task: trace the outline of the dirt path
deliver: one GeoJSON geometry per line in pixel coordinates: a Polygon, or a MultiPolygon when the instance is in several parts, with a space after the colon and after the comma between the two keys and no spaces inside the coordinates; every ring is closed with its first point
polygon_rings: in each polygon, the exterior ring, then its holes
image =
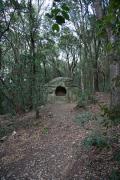
{"type": "MultiPolygon", "coordinates": [[[[67,176],[68,173],[74,164],[76,157],[78,146],[87,133],[85,130],[81,129],[78,125],[73,122],[73,117],[74,119],[76,113],[73,109],[75,105],[73,104],[56,104],[52,105],[47,105],[44,109],[45,114],[42,114],[42,121],[41,125],[37,128],[25,130],[19,130],[16,135],[9,137],[7,141],[0,146],[0,160],[1,170],[0,168],[1,173],[0,174],[1,180],[25,180],[61,180],[70,179],[69,175],[67,176]]],[[[72,179],[79,179],[77,176],[72,179]]],[[[81,176],[81,180],[85,178],[81,176]]],[[[81,167],[81,171],[84,169],[81,167]]]]}

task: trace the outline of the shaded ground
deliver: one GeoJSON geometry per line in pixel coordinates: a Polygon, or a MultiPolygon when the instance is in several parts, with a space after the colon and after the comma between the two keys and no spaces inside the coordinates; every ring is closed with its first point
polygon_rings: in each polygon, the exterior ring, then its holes
{"type": "Polygon", "coordinates": [[[0,160],[1,168],[1,178],[9,179],[13,180],[14,179],[43,179],[47,180],[60,179],[64,179],[65,174],[74,162],[74,149],[76,142],[80,139],[82,140],[87,132],[81,130],[79,126],[75,124],[72,120],[74,117],[74,113],[73,109],[75,105],[73,104],[56,104],[54,105],[48,105],[45,109],[45,115],[42,114],[42,120],[41,118],[42,123],[40,127],[32,129],[18,131],[16,135],[9,137],[5,143],[1,144],[0,148],[1,162],[0,160]]]}
{"type": "MultiPolygon", "coordinates": [[[[89,151],[83,148],[82,143],[81,145],[83,139],[96,128],[98,128],[95,123],[90,123],[83,128],[76,124],[74,121],[76,115],[84,110],[75,110],[75,104],[59,104],[48,105],[40,111],[40,119],[35,121],[34,117],[34,113],[28,113],[22,117],[18,117],[17,121],[19,125],[22,124],[23,128],[18,128],[16,132],[11,134],[4,142],[0,144],[0,179],[3,180],[88,180],[109,180],[109,174],[113,166],[118,169],[116,162],[112,161],[112,157],[113,149],[105,150],[100,151],[94,148],[89,151]],[[26,129],[26,123],[28,126],[28,121],[30,124],[26,129]]],[[[89,110],[95,113],[99,113],[99,108],[96,104],[91,106],[89,106],[89,110]]],[[[101,100],[105,98],[101,95],[102,96],[101,100]]],[[[120,127],[117,127],[119,132],[120,127]]]]}

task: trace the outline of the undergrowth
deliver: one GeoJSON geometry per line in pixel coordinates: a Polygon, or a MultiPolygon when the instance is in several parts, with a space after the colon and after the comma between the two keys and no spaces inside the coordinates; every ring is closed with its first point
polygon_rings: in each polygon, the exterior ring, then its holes
{"type": "Polygon", "coordinates": [[[76,117],[74,121],[81,126],[85,127],[83,126],[88,123],[90,121],[94,119],[94,117],[92,113],[88,111],[86,111],[82,113],[77,116],[76,117]]]}
{"type": "Polygon", "coordinates": [[[109,179],[112,180],[120,180],[120,171],[118,170],[112,170],[112,172],[109,179]]]}
{"type": "Polygon", "coordinates": [[[106,126],[110,127],[116,125],[120,124],[120,107],[118,108],[119,107],[112,109],[111,109],[106,105],[101,105],[99,104],[102,114],[102,115],[104,118],[103,125],[106,126]]]}
{"type": "Polygon", "coordinates": [[[4,123],[4,124],[0,126],[0,138],[2,138],[2,137],[10,135],[14,130],[21,129],[28,129],[32,128],[37,127],[40,125],[41,125],[41,119],[37,119],[37,120],[33,118],[29,119],[18,120],[18,121],[14,119],[10,120],[8,121],[10,122],[4,123]]]}
{"type": "Polygon", "coordinates": [[[101,149],[106,148],[110,148],[110,144],[108,138],[102,134],[95,132],[93,133],[87,137],[83,140],[83,145],[87,148],[95,147],[101,149]]]}
{"type": "Polygon", "coordinates": [[[113,156],[113,159],[118,162],[119,166],[120,164],[120,150],[118,151],[116,151],[113,156]]]}
{"type": "Polygon", "coordinates": [[[79,95],[79,99],[77,105],[77,106],[81,108],[81,107],[84,108],[89,104],[96,104],[97,102],[97,100],[95,96],[89,92],[83,92],[85,93],[81,93],[80,97],[79,95]]]}
{"type": "Polygon", "coordinates": [[[48,134],[48,128],[46,126],[43,130],[43,134],[48,134]]]}

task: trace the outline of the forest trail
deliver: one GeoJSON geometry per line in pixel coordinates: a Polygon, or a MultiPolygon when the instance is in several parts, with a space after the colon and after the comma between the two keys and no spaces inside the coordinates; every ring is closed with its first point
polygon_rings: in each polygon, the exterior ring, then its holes
{"type": "MultiPolygon", "coordinates": [[[[74,110],[75,104],[62,104],[57,103],[57,104],[45,106],[42,111],[41,114],[42,121],[39,127],[27,129],[28,130],[18,130],[16,134],[10,136],[5,143],[1,144],[0,149],[0,163],[1,167],[0,172],[1,180],[15,180],[19,179],[44,180],[61,180],[70,179],[67,175],[74,163],[76,159],[77,149],[81,150],[79,147],[82,140],[88,132],[81,128],[73,121],[77,112],[74,110]]],[[[34,117],[31,113],[29,119],[34,117]]],[[[81,164],[81,172],[83,168],[83,164],[81,164]]],[[[23,117],[24,121],[25,123],[25,117],[23,117]]],[[[76,175],[75,178],[73,179],[77,179],[76,175]]],[[[81,178],[82,180],[82,173],[81,178]]]]}

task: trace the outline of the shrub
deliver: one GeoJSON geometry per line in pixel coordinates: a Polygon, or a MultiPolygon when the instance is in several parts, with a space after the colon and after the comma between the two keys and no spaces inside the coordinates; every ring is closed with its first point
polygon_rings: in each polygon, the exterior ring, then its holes
{"type": "Polygon", "coordinates": [[[116,151],[114,154],[113,159],[119,163],[120,165],[120,151],[116,151]]]}
{"type": "Polygon", "coordinates": [[[48,128],[46,126],[43,130],[44,135],[45,134],[48,134],[48,128]]]}
{"type": "Polygon", "coordinates": [[[93,93],[89,91],[84,91],[86,92],[82,92],[79,96],[79,98],[77,106],[81,108],[81,107],[85,108],[84,107],[89,104],[93,104],[97,103],[97,100],[93,93]]]}
{"type": "Polygon", "coordinates": [[[75,118],[75,122],[81,126],[83,126],[91,120],[93,120],[93,114],[91,112],[87,111],[88,112],[84,112],[80,114],[75,118]]]}
{"type": "Polygon", "coordinates": [[[87,104],[88,96],[86,92],[82,93],[81,92],[81,96],[80,94],[79,99],[77,105],[79,107],[83,107],[84,108],[87,104]]]}
{"type": "Polygon", "coordinates": [[[110,147],[107,137],[103,135],[95,133],[92,134],[88,137],[85,138],[83,142],[83,145],[88,148],[95,147],[100,148],[98,149],[109,148],[110,147]]]}
{"type": "Polygon", "coordinates": [[[114,125],[118,125],[120,122],[120,108],[116,107],[118,108],[110,109],[106,106],[108,105],[99,105],[101,109],[102,113],[103,112],[102,116],[105,117],[103,121],[104,126],[109,126],[107,127],[114,125]]]}
{"type": "Polygon", "coordinates": [[[97,102],[97,100],[95,96],[94,95],[90,95],[88,98],[89,103],[96,104],[97,102]]]}
{"type": "Polygon", "coordinates": [[[117,170],[113,170],[110,177],[110,180],[120,180],[120,172],[117,170]]]}

